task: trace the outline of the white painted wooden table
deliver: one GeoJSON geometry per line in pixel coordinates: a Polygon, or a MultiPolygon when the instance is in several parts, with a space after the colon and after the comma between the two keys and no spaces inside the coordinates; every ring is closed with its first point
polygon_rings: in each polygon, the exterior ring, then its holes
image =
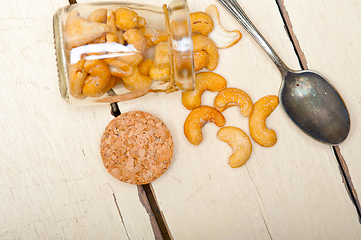
{"type": "MultiPolygon", "coordinates": [[[[263,148],[253,142],[253,152],[250,160],[242,167],[235,169],[228,167],[227,160],[232,151],[227,144],[218,140],[215,135],[218,128],[212,124],[204,125],[204,141],[196,147],[187,142],[183,134],[183,122],[189,112],[180,103],[180,93],[155,95],[133,101],[118,104],[121,111],[144,110],[161,118],[171,130],[175,144],[174,159],[168,171],[150,185],[168,231],[163,237],[177,239],[361,239],[358,192],[361,192],[360,133],[361,76],[359,72],[361,61],[361,2],[354,0],[337,1],[315,0],[256,0],[252,1],[238,0],[248,15],[289,67],[296,69],[303,67],[317,70],[325,75],[338,89],[348,106],[351,117],[351,132],[346,141],[335,149],[317,142],[303,134],[288,118],[279,106],[266,123],[278,133],[278,142],[273,148],[263,148]]],[[[0,9],[0,181],[0,239],[162,239],[161,231],[142,188],[117,181],[108,174],[102,164],[99,151],[100,137],[105,127],[113,117],[108,105],[85,107],[70,106],[59,95],[52,28],[52,15],[58,8],[69,4],[67,0],[2,1],[0,9]]],[[[190,12],[205,10],[208,5],[215,4],[219,9],[223,25],[228,29],[238,29],[244,34],[239,43],[228,49],[220,50],[220,63],[215,71],[226,78],[229,86],[241,88],[249,94],[254,102],[267,94],[278,94],[281,79],[278,70],[257,44],[215,0],[189,0],[190,12]]],[[[237,108],[230,108],[224,112],[228,125],[238,126],[248,133],[247,119],[242,117],[237,108]]],[[[201,101],[211,106],[215,94],[206,92],[201,101]]],[[[154,0],[153,5],[160,5],[170,1],[154,0]]]]}

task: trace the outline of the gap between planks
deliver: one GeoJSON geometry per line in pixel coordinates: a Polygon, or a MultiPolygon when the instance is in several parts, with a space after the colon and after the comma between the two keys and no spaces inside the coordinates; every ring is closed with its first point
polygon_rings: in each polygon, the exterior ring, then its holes
{"type": "MultiPolygon", "coordinates": [[[[154,195],[151,184],[147,184],[145,185],[138,185],[138,191],[139,199],[149,215],[154,234],[156,240],[168,240],[172,239],[170,232],[164,220],[164,218],[159,209],[158,204],[154,195]]],[[[115,117],[119,116],[121,113],[117,103],[111,103],[111,114],[115,117]]],[[[75,4],[78,2],[75,0],[68,0],[69,4],[75,4]]],[[[114,196],[116,202],[115,196],[114,196]]]]}
{"type": "MultiPolygon", "coordinates": [[[[339,167],[341,176],[345,187],[353,204],[354,204],[356,210],[359,218],[359,222],[361,223],[361,209],[360,202],[358,198],[358,195],[352,181],[348,168],[346,161],[343,157],[339,146],[332,146],[332,149],[337,160],[339,167]]],[[[284,0],[275,0],[279,9],[280,14],[283,20],[285,27],[285,29],[291,41],[298,59],[300,65],[302,69],[308,69],[307,60],[303,51],[302,50],[298,40],[295,34],[294,35],[292,24],[286,8],[284,4],[284,0]]]]}

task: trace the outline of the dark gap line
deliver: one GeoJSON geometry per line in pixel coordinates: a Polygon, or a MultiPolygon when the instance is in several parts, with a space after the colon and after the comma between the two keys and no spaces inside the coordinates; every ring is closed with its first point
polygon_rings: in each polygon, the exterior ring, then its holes
{"type": "Polygon", "coordinates": [[[340,172],[342,177],[348,193],[355,207],[358,214],[360,224],[361,222],[361,208],[357,193],[352,182],[347,165],[347,164],[340,151],[340,150],[339,146],[333,146],[332,148],[336,157],[337,161],[339,165],[340,172]]]}
{"type": "Polygon", "coordinates": [[[120,110],[117,103],[112,103],[110,104],[111,108],[111,115],[115,117],[119,116],[120,114],[121,116],[121,112],[120,110]]]}
{"type": "MultiPolygon", "coordinates": [[[[346,189],[349,195],[351,200],[354,205],[359,218],[359,222],[361,223],[361,207],[356,190],[352,182],[351,176],[350,176],[346,162],[341,153],[339,146],[332,146],[332,149],[337,160],[342,178],[346,189]]],[[[308,69],[307,62],[306,58],[301,48],[297,38],[293,31],[291,22],[288,13],[284,4],[284,0],[275,0],[282,18],[284,23],[285,29],[291,41],[299,62],[302,69],[308,69]]]]}
{"type": "Polygon", "coordinates": [[[167,225],[166,226],[166,222],[165,222],[161,212],[159,209],[158,204],[155,197],[154,193],[153,193],[151,184],[144,184],[146,185],[142,185],[145,192],[154,215],[164,240],[172,240],[171,235],[167,225]]]}
{"type": "Polygon", "coordinates": [[[300,66],[302,70],[308,69],[307,68],[307,63],[303,53],[301,49],[297,39],[293,31],[292,30],[292,26],[290,20],[290,19],[284,5],[284,0],[275,0],[277,5],[284,24],[284,28],[291,42],[298,60],[300,66]]]}

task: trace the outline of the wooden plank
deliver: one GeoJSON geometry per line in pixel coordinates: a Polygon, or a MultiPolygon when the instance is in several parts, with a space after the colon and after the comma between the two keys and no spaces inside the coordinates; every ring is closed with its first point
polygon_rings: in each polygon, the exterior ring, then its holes
{"type": "Polygon", "coordinates": [[[349,0],[340,2],[330,1],[304,1],[300,2],[285,0],[279,2],[281,2],[292,23],[292,30],[295,34],[300,47],[307,60],[306,64],[308,68],[320,70],[336,87],[342,96],[348,108],[351,118],[351,130],[349,135],[345,142],[340,145],[336,150],[340,156],[340,161],[345,173],[345,181],[347,181],[350,191],[354,198],[356,207],[360,207],[359,195],[361,191],[361,182],[360,171],[361,165],[359,158],[361,151],[359,147],[361,141],[359,137],[361,130],[361,124],[358,119],[360,116],[360,101],[361,97],[360,92],[361,88],[359,67],[361,47],[361,32],[359,29],[361,18],[361,2],[349,0]]]}
{"type": "Polygon", "coordinates": [[[0,156],[1,161],[0,170],[0,239],[156,239],[157,226],[152,226],[151,217],[144,205],[148,204],[144,197],[139,195],[137,187],[120,183],[111,177],[102,166],[99,150],[100,137],[105,127],[112,118],[109,105],[89,107],[77,107],[69,105],[60,98],[53,40],[52,16],[58,8],[67,4],[66,0],[38,1],[3,1],[0,13],[1,88],[0,93],[1,104],[0,113],[1,133],[0,156]]]}

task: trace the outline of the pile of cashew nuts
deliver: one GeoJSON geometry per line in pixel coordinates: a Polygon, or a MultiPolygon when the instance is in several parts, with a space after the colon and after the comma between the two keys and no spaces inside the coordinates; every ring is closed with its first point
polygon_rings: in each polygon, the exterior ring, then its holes
{"type": "MultiPolygon", "coordinates": [[[[226,120],[222,113],[228,108],[234,106],[238,106],[242,116],[249,118],[249,130],[251,138],[259,145],[265,147],[272,147],[277,141],[276,131],[266,127],[266,119],[278,105],[279,100],[277,96],[273,95],[268,95],[260,99],[254,104],[248,94],[239,88],[227,87],[227,82],[225,78],[218,74],[212,71],[217,67],[219,57],[218,52],[219,46],[207,35],[213,31],[214,25],[212,15],[216,16],[219,24],[218,12],[214,13],[217,9],[212,5],[204,12],[191,13],[191,20],[193,35],[195,65],[197,72],[195,78],[195,91],[182,92],[182,104],[189,110],[191,110],[184,123],[184,132],[185,136],[190,143],[194,145],[198,145],[203,141],[202,128],[207,122],[211,122],[220,128],[217,133],[218,139],[227,142],[234,152],[229,158],[228,163],[233,169],[244,165],[251,155],[252,149],[252,142],[246,133],[238,127],[226,126],[226,120]],[[201,99],[202,95],[205,91],[218,92],[214,100],[213,106],[202,105],[201,99]]],[[[229,42],[225,46],[232,46],[235,42],[229,42]]]]}
{"type": "Polygon", "coordinates": [[[170,60],[168,52],[167,32],[151,28],[146,26],[146,19],[140,16],[134,11],[125,7],[121,7],[113,11],[108,9],[100,8],[94,11],[86,18],[80,16],[79,12],[74,10],[69,13],[65,21],[64,32],[67,53],[69,61],[69,92],[74,98],[81,99],[89,97],[100,97],[115,86],[117,84],[123,84],[126,89],[130,91],[148,90],[154,81],[165,83],[170,79],[170,60]],[[80,57],[72,59],[75,48],[79,50],[84,49],[80,57]],[[146,58],[148,51],[151,47],[154,52],[151,58],[146,58]],[[109,50],[113,45],[115,50],[113,52],[109,50]],[[99,50],[102,46],[104,50],[99,50]]]}

